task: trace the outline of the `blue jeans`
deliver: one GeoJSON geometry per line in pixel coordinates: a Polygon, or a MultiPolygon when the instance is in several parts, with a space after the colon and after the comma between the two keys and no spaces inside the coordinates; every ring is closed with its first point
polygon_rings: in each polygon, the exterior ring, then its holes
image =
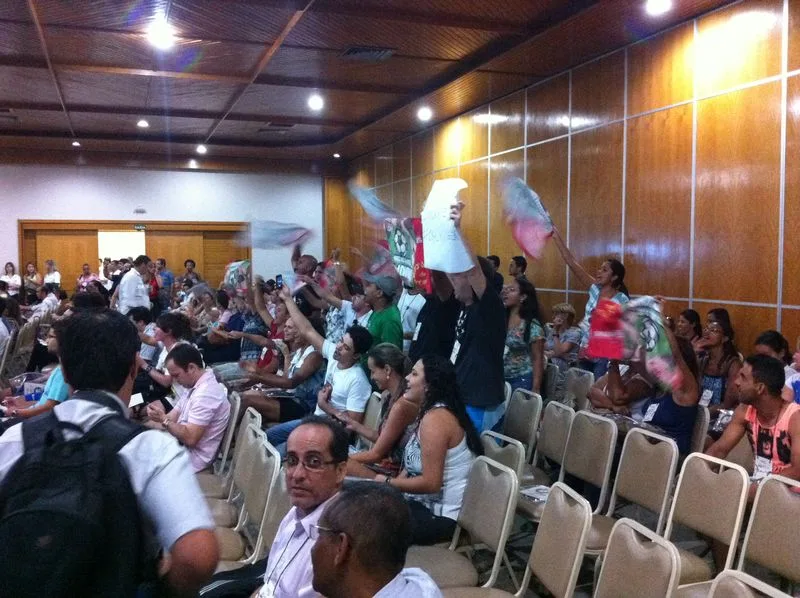
{"type": "Polygon", "coordinates": [[[267,439],[278,451],[281,455],[282,458],[286,456],[286,443],[291,432],[300,425],[301,419],[297,419],[282,423],[272,427],[267,430],[267,439]]]}
{"type": "Polygon", "coordinates": [[[505,413],[506,406],[505,403],[500,403],[499,405],[489,408],[466,406],[466,412],[479,434],[484,431],[493,430],[502,419],[505,413]]]}
{"type": "Polygon", "coordinates": [[[578,361],[577,366],[579,368],[593,373],[595,381],[599,380],[603,376],[607,373],[609,363],[609,359],[598,358],[600,359],[582,359],[578,361]]]}
{"type": "Polygon", "coordinates": [[[531,391],[532,387],[533,374],[532,373],[525,374],[518,376],[505,379],[505,382],[509,383],[513,392],[514,390],[521,389],[531,391]]]}

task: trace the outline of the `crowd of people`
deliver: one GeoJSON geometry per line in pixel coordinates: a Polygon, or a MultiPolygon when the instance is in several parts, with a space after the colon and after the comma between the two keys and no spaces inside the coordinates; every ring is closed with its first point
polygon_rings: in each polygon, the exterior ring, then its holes
{"type": "MultiPolygon", "coordinates": [[[[53,312],[57,318],[46,338],[46,351],[55,365],[38,403],[4,390],[5,431],[0,438],[0,479],[8,476],[23,452],[24,423],[51,412],[85,430],[119,406],[144,428],[117,451],[130,473],[132,489],[163,551],[157,566],[162,579],[179,591],[196,591],[213,573],[217,555],[211,516],[192,475],[211,468],[231,419],[228,391],[240,391],[244,406],[261,413],[269,442],[281,452],[292,508],[280,526],[267,559],[231,575],[221,574],[203,596],[439,596],[433,582],[421,571],[404,569],[405,553],[410,544],[435,544],[452,538],[472,463],[483,453],[480,433],[501,428],[506,410],[506,386],[545,395],[545,400],[564,400],[564,379],[569,368],[581,368],[595,377],[587,399],[596,412],[624,414],[674,439],[683,455],[689,453],[698,408],[707,406],[715,423],[705,446],[709,454],[725,457],[746,435],[755,453],[754,482],[772,472],[800,480],[800,357],[778,331],[764,331],[746,359],[736,346],[733,324],[725,308],[711,309],[704,324],[691,308],[666,321],[665,333],[682,382],[666,390],[639,359],[623,363],[591,356],[587,350],[591,318],[601,298],[625,305],[629,300],[623,263],[613,258],[601,261],[594,276],[584,270],[556,230],[552,239],[566,264],[589,293],[581,320],[570,303],[555,304],[547,322],[524,256],[513,256],[503,277],[498,256],[478,257],[467,247],[473,267],[457,275],[432,270],[430,294],[387,274],[354,275],[337,250],[323,263],[296,246],[292,258],[293,284],[254,275],[246,289],[204,283],[190,258],[181,277],[171,274],[164,259],[105,260],[96,275],[86,263],[69,300],[52,259],[43,278],[27,263],[23,279],[9,262],[0,281],[0,351],[22,321],[53,312]],[[375,430],[364,423],[365,412],[372,392],[381,393],[381,413],[375,430]],[[98,391],[115,400],[111,406],[97,399],[98,391]],[[344,484],[345,476],[373,482],[344,484]],[[547,365],[557,380],[546,385],[547,365]]],[[[454,205],[450,216],[460,230],[463,204],[454,205]]]]}

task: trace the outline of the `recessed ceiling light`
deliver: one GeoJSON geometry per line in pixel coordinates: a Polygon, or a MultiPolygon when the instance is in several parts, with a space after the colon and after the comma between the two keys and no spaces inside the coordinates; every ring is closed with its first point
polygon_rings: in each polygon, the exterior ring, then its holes
{"type": "Polygon", "coordinates": [[[206,146],[202,144],[199,144],[196,148],[196,152],[199,154],[203,155],[207,153],[207,151],[208,151],[206,146]]]}
{"type": "Polygon", "coordinates": [[[72,142],[72,146],[75,147],[80,147],[81,145],[79,141],[76,140],[72,142]]]}
{"type": "Polygon", "coordinates": [[[424,122],[431,119],[433,115],[432,111],[429,107],[425,106],[418,109],[417,115],[418,119],[424,122]]]}
{"type": "Polygon", "coordinates": [[[146,33],[146,37],[150,44],[159,50],[168,50],[175,44],[175,36],[173,28],[169,24],[163,14],[160,14],[155,16],[148,28],[146,33]]]}
{"type": "Polygon", "coordinates": [[[317,111],[321,110],[324,106],[324,99],[318,94],[312,94],[308,99],[308,105],[311,110],[317,111]]]}
{"type": "Polygon", "coordinates": [[[148,121],[144,119],[140,119],[137,123],[137,127],[142,128],[147,128],[149,127],[149,123],[148,121]]]}
{"type": "Polygon", "coordinates": [[[672,0],[647,0],[645,8],[646,12],[651,16],[660,16],[672,9],[672,0]]]}
{"type": "Polygon", "coordinates": [[[195,169],[198,168],[198,162],[194,159],[190,159],[188,163],[189,168],[195,169]]]}
{"type": "Polygon", "coordinates": [[[341,155],[339,153],[335,153],[334,152],[333,157],[337,159],[341,158],[341,155]]]}

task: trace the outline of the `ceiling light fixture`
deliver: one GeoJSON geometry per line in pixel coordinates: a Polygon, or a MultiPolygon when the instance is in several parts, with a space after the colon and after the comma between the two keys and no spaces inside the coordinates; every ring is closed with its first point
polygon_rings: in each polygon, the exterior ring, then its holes
{"type": "Polygon", "coordinates": [[[333,156],[333,158],[337,159],[341,158],[341,155],[338,153],[334,153],[333,156]]]}
{"type": "Polygon", "coordinates": [[[432,119],[433,113],[431,109],[427,106],[423,106],[418,110],[417,114],[417,118],[421,121],[426,122],[432,119]]]}
{"type": "Polygon", "coordinates": [[[170,49],[175,43],[175,34],[173,29],[167,21],[166,17],[162,14],[157,14],[149,26],[146,33],[146,37],[150,44],[159,50],[165,51],[170,49]]]}
{"type": "Polygon", "coordinates": [[[308,99],[308,105],[311,110],[318,111],[322,110],[324,106],[324,99],[318,94],[312,94],[308,99]]]}
{"type": "Polygon", "coordinates": [[[647,0],[645,8],[646,12],[651,16],[660,16],[666,13],[672,9],[672,0],[647,0]]]}
{"type": "Polygon", "coordinates": [[[81,145],[79,141],[75,140],[72,142],[72,146],[75,147],[80,147],[81,145]]]}
{"type": "Polygon", "coordinates": [[[190,159],[188,163],[189,168],[194,169],[198,168],[198,162],[194,159],[190,159]]]}
{"type": "Polygon", "coordinates": [[[149,127],[149,123],[148,121],[144,119],[140,119],[137,123],[137,127],[142,128],[147,128],[149,127]]]}
{"type": "Polygon", "coordinates": [[[202,144],[198,144],[196,148],[196,151],[198,154],[205,155],[208,151],[206,146],[202,144]]]}

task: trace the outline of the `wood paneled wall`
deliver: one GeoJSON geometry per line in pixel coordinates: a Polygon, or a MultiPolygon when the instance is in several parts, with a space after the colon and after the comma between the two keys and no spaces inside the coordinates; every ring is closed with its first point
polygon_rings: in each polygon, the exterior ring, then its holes
{"type": "MultiPolygon", "coordinates": [[[[745,0],[583,65],[353,161],[350,171],[360,184],[374,188],[379,197],[411,215],[419,212],[434,179],[458,175],[469,183],[465,219],[466,233],[478,252],[499,254],[504,262],[520,252],[502,219],[501,182],[506,175],[523,176],[538,193],[579,260],[592,272],[606,256],[620,256],[627,268],[626,282],[633,294],[661,294],[669,298],[668,310],[674,314],[689,305],[704,315],[713,306],[729,308],[742,352],[748,353],[758,332],[778,327],[794,345],[800,332],[800,176],[800,3],[792,0],[745,0]]],[[[568,299],[581,314],[587,296],[550,244],[542,260],[531,264],[528,271],[545,306],[568,299]]],[[[348,242],[363,247],[369,239],[360,207],[349,209],[348,242]]]]}

